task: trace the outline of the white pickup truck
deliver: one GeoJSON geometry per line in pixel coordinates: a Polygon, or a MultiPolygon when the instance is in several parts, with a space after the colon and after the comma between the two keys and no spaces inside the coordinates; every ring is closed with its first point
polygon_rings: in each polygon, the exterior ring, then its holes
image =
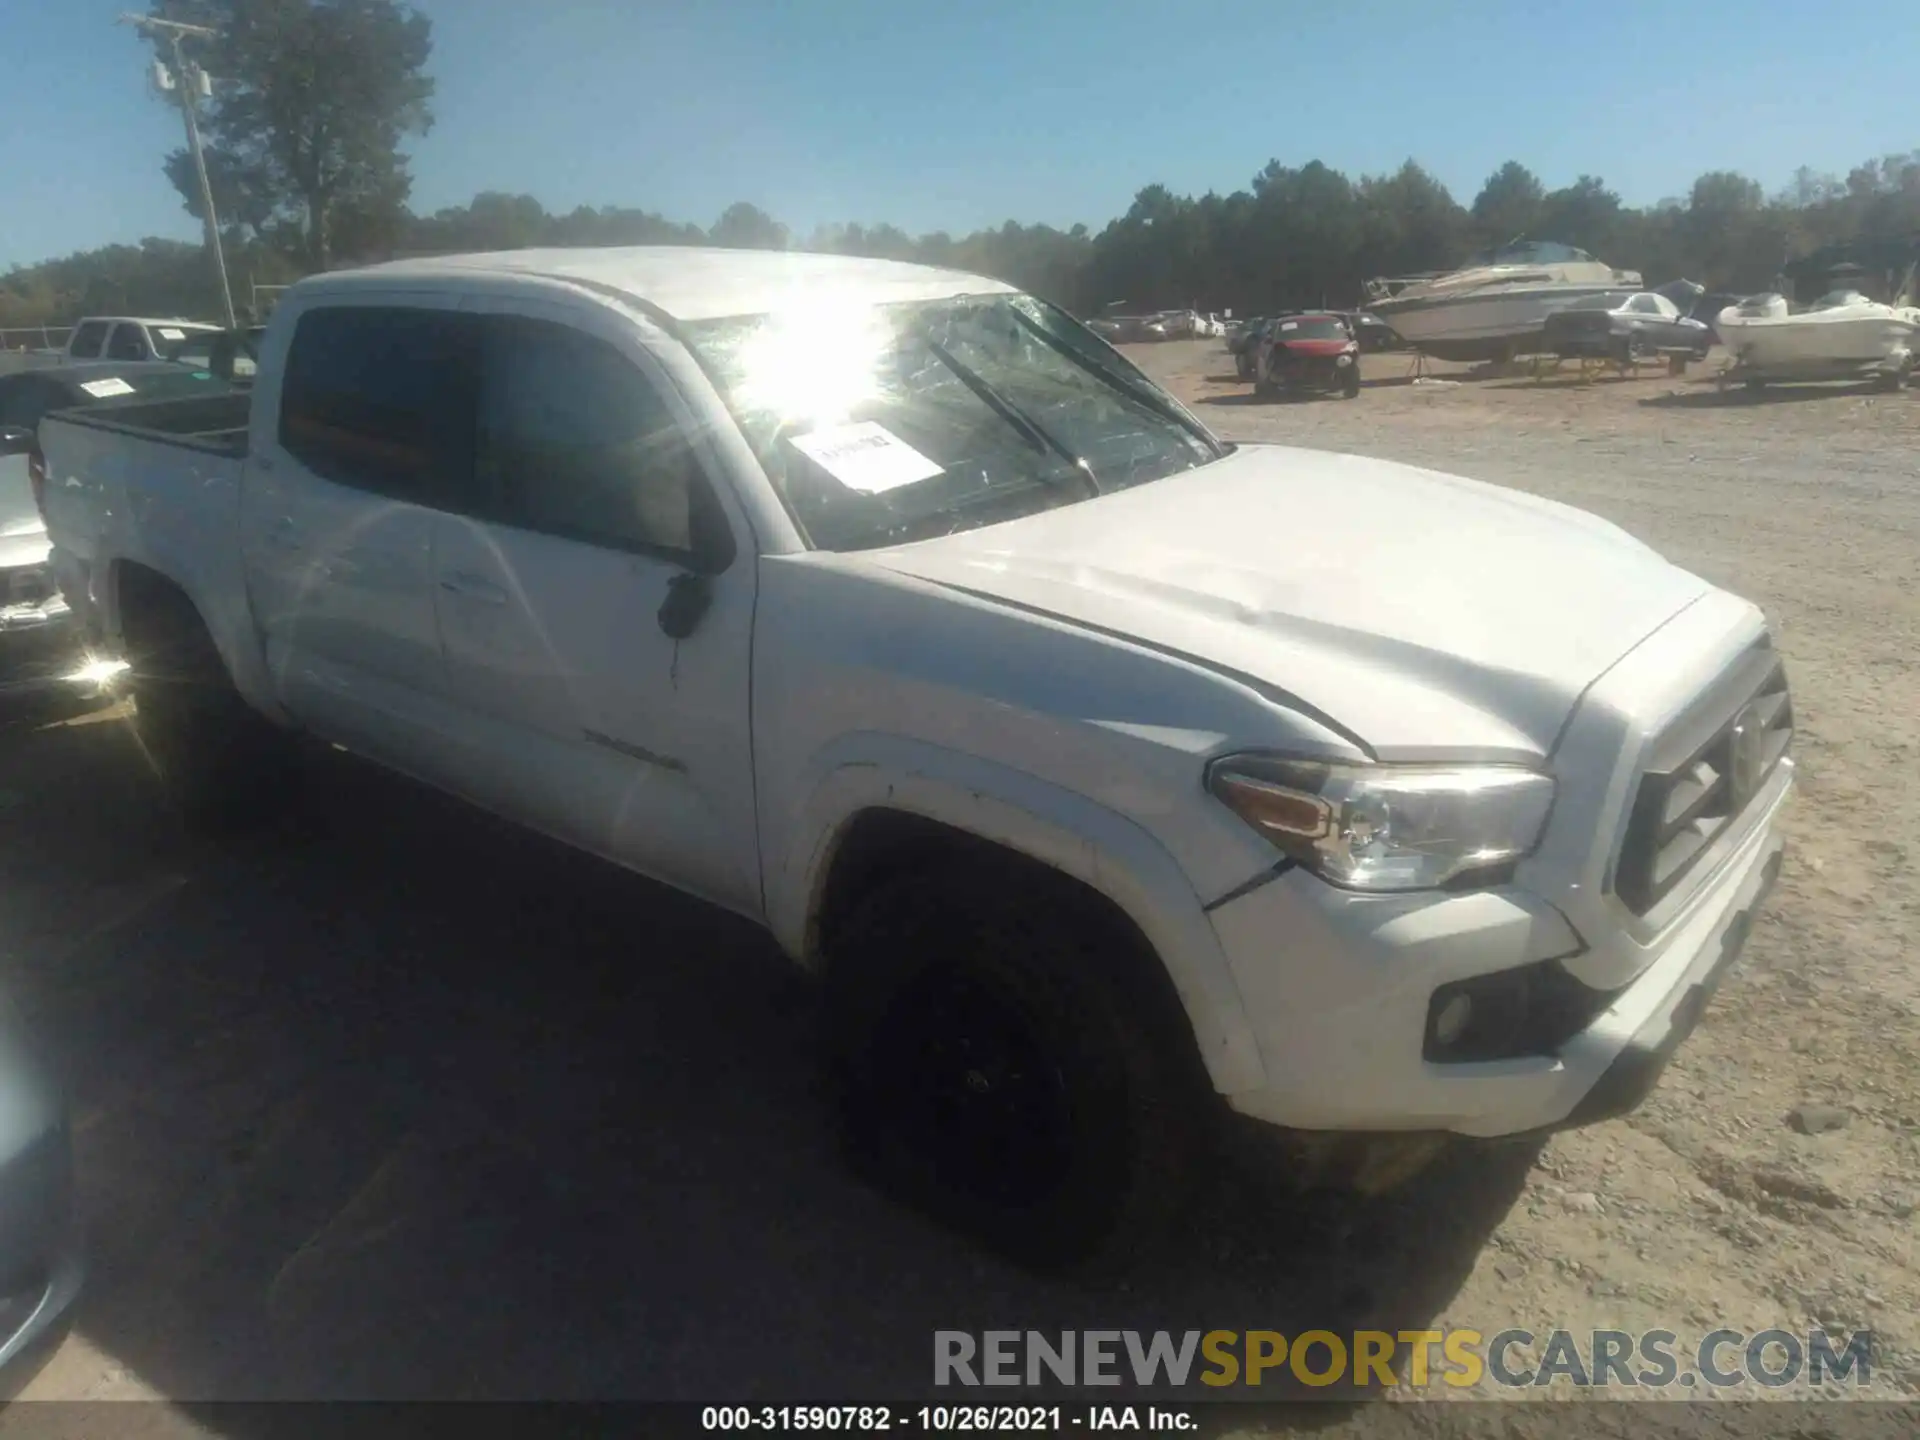
{"type": "Polygon", "coordinates": [[[869,1175],[1033,1264],[1073,1265],[1122,1254],[1165,1222],[1228,1119],[1267,1134],[1315,1176],[1383,1186],[1450,1137],[1528,1136],[1621,1113],[1642,1098],[1736,953],[1780,863],[1773,823],[1792,778],[1787,682],[1761,614],[1592,515],[1478,482],[1349,455],[1222,441],[1110,347],[1052,306],[984,278],[881,261],[680,249],[552,250],[406,261],[304,280],[279,303],[251,393],[52,416],[41,427],[56,573],[99,644],[126,657],[141,736],[189,813],[217,818],[269,796],[287,732],[304,731],[762,923],[790,957],[822,978],[831,1068],[852,1154],[869,1175]]]}

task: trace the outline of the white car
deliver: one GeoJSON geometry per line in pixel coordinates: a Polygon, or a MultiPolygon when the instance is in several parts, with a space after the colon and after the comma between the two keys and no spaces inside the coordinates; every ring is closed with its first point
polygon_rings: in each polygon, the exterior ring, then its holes
{"type": "Polygon", "coordinates": [[[1366,1187],[1387,1182],[1445,1138],[1525,1135],[1604,1118],[1637,1104],[1731,962],[1780,863],[1774,821],[1793,774],[1789,693],[1762,614],[1596,517],[1528,495],[1382,460],[1227,442],[1056,308],[982,277],[855,257],[664,249],[546,250],[403,261],[303,280],[279,302],[248,395],[51,417],[42,427],[56,568],[99,636],[128,659],[142,740],[189,815],[228,820],[271,798],[286,732],[306,731],[755,920],[823,984],[834,1084],[863,1170],[1032,1264],[1122,1256],[1165,1227],[1226,1116],[1366,1187]]]}
{"type": "Polygon", "coordinates": [[[69,362],[103,360],[138,362],[168,359],[171,350],[194,336],[220,334],[220,326],[183,320],[133,317],[95,316],[79,319],[71,333],[63,352],[69,362]]]}

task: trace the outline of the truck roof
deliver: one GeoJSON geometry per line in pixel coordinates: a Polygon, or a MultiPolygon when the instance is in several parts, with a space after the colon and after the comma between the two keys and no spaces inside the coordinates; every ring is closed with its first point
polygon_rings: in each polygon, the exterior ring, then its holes
{"type": "Polygon", "coordinates": [[[764,313],[829,292],[851,292],[864,302],[883,303],[939,299],[961,294],[1013,293],[1013,286],[974,274],[887,260],[796,252],[662,246],[648,247],[552,248],[404,259],[309,277],[292,288],[296,295],[385,286],[397,280],[445,278],[474,272],[552,278],[611,288],[679,320],[692,321],[764,313]]]}

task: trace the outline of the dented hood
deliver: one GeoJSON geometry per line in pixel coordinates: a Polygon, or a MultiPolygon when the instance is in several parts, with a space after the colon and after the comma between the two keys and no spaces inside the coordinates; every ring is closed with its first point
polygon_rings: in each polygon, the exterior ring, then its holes
{"type": "Polygon", "coordinates": [[[1607,521],[1524,493],[1377,459],[1251,444],[1212,465],[1102,498],[935,540],[871,552],[865,558],[892,571],[1049,615],[1185,657],[1315,712],[1380,759],[1532,759],[1546,755],[1581,693],[1629,650],[1710,588],[1607,521]]]}

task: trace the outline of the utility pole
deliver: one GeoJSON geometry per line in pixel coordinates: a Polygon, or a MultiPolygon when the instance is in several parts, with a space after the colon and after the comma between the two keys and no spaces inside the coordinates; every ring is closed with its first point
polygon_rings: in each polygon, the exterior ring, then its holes
{"type": "Polygon", "coordinates": [[[210,82],[204,70],[183,58],[182,41],[187,36],[210,40],[218,35],[213,29],[150,16],[122,13],[120,23],[130,24],[169,48],[173,63],[170,72],[163,62],[156,62],[156,79],[163,89],[170,88],[179,96],[190,152],[195,166],[202,203],[206,242],[214,262],[228,330],[238,329],[197,121],[197,104],[203,85],[210,94],[210,82]]]}

